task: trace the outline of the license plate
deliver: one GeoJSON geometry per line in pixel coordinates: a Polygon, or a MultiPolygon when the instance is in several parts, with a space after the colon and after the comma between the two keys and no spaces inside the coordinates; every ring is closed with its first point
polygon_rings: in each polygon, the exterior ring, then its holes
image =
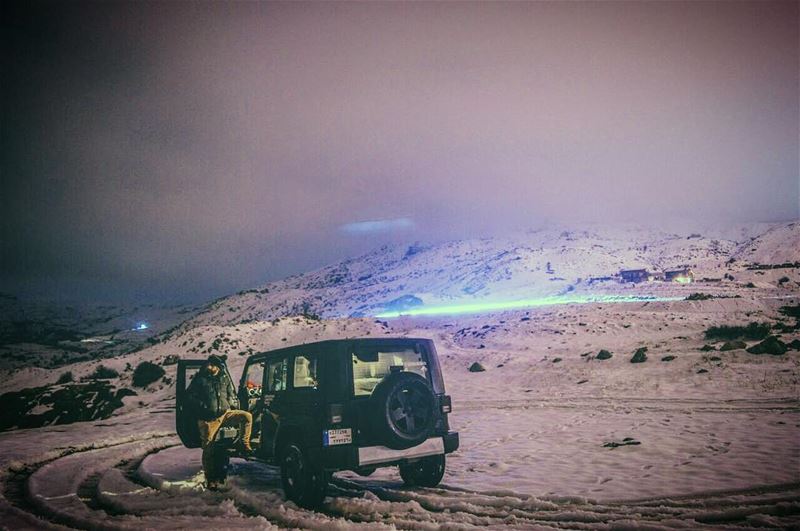
{"type": "Polygon", "coordinates": [[[341,429],[323,430],[323,446],[339,445],[352,443],[352,433],[350,428],[341,429]]]}

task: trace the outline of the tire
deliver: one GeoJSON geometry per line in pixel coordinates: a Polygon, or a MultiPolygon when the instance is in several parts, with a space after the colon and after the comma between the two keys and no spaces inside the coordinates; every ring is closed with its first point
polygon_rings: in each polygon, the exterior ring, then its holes
{"type": "Polygon", "coordinates": [[[399,469],[400,475],[405,485],[410,486],[435,487],[441,482],[444,474],[446,464],[445,455],[441,455],[429,456],[412,463],[407,463],[399,465],[399,469]]]}
{"type": "Polygon", "coordinates": [[[394,449],[406,449],[422,443],[430,436],[435,422],[435,400],[433,392],[427,380],[418,374],[407,372],[398,372],[389,375],[377,385],[371,397],[374,417],[376,421],[376,435],[388,447],[394,449]]]}
{"type": "Polygon", "coordinates": [[[280,465],[282,485],[286,498],[294,502],[300,507],[311,509],[318,507],[324,499],[329,477],[322,468],[312,462],[307,451],[294,441],[290,441],[282,448],[280,456],[280,465]]]}

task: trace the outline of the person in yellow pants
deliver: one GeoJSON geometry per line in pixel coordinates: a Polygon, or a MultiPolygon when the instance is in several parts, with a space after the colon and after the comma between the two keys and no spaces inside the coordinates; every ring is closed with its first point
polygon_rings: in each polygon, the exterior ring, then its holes
{"type": "Polygon", "coordinates": [[[221,487],[221,482],[216,480],[214,466],[214,441],[220,428],[225,425],[239,424],[243,448],[247,452],[253,452],[250,442],[253,421],[251,413],[238,409],[238,401],[233,384],[224,368],[225,360],[217,355],[210,355],[207,363],[195,377],[187,390],[194,406],[198,419],[198,429],[203,450],[202,462],[208,488],[212,489],[221,487]]]}

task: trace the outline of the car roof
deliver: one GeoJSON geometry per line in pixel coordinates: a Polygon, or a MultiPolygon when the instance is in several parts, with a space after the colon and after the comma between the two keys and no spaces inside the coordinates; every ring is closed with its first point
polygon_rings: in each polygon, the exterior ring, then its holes
{"type": "MultiPolygon", "coordinates": [[[[249,359],[277,355],[303,349],[305,347],[334,347],[344,344],[351,344],[355,347],[362,346],[393,345],[399,345],[425,342],[426,343],[432,343],[432,339],[424,338],[396,337],[383,337],[377,338],[373,337],[371,338],[351,338],[326,340],[308,343],[303,343],[272,350],[260,352],[251,355],[249,359]]],[[[335,347],[330,350],[335,352],[335,347]]]]}

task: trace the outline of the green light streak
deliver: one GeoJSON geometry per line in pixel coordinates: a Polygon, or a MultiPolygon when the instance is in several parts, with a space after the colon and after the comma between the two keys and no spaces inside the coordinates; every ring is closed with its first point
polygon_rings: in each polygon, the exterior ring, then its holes
{"type": "Polygon", "coordinates": [[[555,305],[576,304],[607,303],[621,303],[671,301],[683,300],[683,297],[630,296],[626,295],[596,295],[592,296],[554,296],[513,301],[491,302],[481,302],[441,306],[416,308],[400,311],[383,312],[374,316],[380,318],[390,318],[404,316],[427,316],[484,313],[555,305]]]}

